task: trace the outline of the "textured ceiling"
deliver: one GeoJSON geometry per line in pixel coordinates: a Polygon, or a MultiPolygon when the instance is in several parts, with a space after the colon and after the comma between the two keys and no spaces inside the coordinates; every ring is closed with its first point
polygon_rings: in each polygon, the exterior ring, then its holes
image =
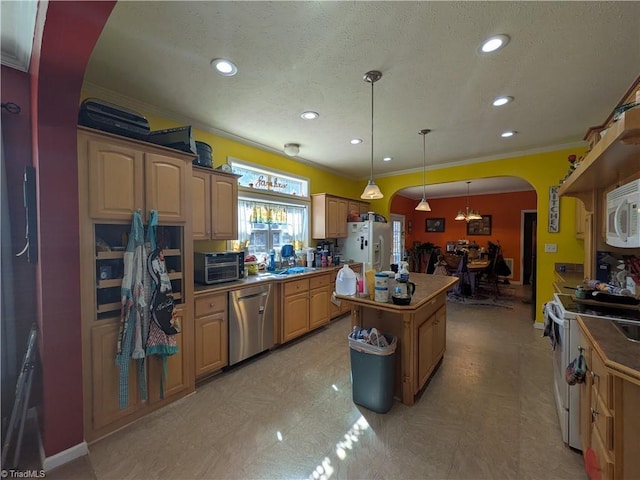
{"type": "MultiPolygon", "coordinates": [[[[106,100],[126,102],[203,129],[241,139],[281,152],[285,143],[300,143],[298,158],[353,178],[367,178],[371,162],[371,86],[362,79],[367,70],[380,70],[384,77],[375,85],[374,176],[414,170],[421,195],[423,151],[420,128],[433,129],[427,137],[427,164],[429,169],[539,150],[579,145],[588,127],[602,123],[640,72],[640,2],[351,2],[329,1],[289,2],[123,2],[118,2],[92,54],[85,78],[87,90],[106,100]],[[505,49],[490,55],[478,54],[478,46],[487,36],[505,33],[512,39],[505,49]],[[216,76],[209,64],[214,57],[227,57],[239,65],[235,77],[216,76]],[[512,95],[516,101],[500,109],[490,105],[497,95],[512,95]],[[321,113],[316,121],[303,121],[299,114],[306,109],[321,113]],[[510,128],[520,133],[503,140],[499,133],[510,128]],[[362,145],[349,145],[352,137],[363,138],[362,145]],[[381,162],[387,154],[394,160],[381,162]]],[[[430,185],[428,196],[436,193],[430,185]]]]}

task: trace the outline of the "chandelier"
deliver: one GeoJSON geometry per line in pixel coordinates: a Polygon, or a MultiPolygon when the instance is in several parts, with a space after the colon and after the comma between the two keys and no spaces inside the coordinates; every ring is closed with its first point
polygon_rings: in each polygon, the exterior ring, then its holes
{"type": "Polygon", "coordinates": [[[469,187],[470,181],[467,181],[467,200],[466,204],[465,211],[460,210],[454,220],[465,220],[467,223],[471,220],[478,220],[482,219],[482,218],[478,211],[475,211],[469,207],[469,187]]]}

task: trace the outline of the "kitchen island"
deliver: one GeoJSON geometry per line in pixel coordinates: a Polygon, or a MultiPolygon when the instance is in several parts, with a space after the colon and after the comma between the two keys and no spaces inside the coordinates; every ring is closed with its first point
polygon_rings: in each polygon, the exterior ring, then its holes
{"type": "Polygon", "coordinates": [[[407,405],[413,405],[416,396],[422,389],[436,369],[444,355],[446,343],[446,292],[459,281],[458,277],[412,273],[410,279],[417,287],[409,305],[396,305],[392,303],[383,303],[364,298],[336,294],[336,298],[352,303],[351,321],[352,325],[368,328],[375,327],[383,333],[397,336],[395,383],[394,395],[407,405]]]}

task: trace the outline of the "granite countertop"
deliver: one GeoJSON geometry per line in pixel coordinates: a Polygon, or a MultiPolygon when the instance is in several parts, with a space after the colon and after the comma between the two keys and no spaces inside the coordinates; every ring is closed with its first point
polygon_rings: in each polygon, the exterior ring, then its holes
{"type": "MultiPolygon", "coordinates": [[[[324,267],[320,267],[308,272],[285,275],[262,274],[254,275],[250,275],[245,278],[229,282],[207,285],[195,283],[194,287],[194,295],[197,296],[212,293],[223,293],[234,290],[267,282],[284,282],[297,280],[301,278],[309,277],[339,270],[344,264],[338,266],[324,267]]],[[[359,263],[350,263],[347,265],[362,265],[359,263]]]]}
{"type": "Polygon", "coordinates": [[[583,315],[578,315],[578,322],[583,332],[592,343],[599,354],[604,360],[605,366],[610,369],[614,375],[621,376],[628,380],[640,385],[640,343],[628,340],[622,333],[620,333],[611,320],[583,315]]]}
{"type": "Polygon", "coordinates": [[[377,308],[383,310],[398,312],[405,312],[417,309],[438,295],[445,292],[453,286],[460,280],[456,277],[450,276],[415,273],[410,273],[410,280],[416,285],[415,292],[412,296],[410,305],[397,305],[390,302],[377,302],[367,297],[360,297],[335,294],[336,298],[354,303],[363,306],[377,308]]]}
{"type": "Polygon", "coordinates": [[[563,287],[567,287],[575,291],[576,286],[584,284],[584,276],[583,272],[569,271],[561,272],[557,271],[555,272],[556,278],[555,284],[561,293],[570,293],[568,289],[563,287]]]}

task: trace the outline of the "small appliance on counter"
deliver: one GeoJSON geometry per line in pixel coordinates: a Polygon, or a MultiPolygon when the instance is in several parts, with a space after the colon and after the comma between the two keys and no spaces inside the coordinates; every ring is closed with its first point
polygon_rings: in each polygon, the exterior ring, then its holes
{"type": "Polygon", "coordinates": [[[195,282],[203,284],[214,284],[238,280],[244,277],[244,252],[194,252],[194,270],[195,282]]]}

